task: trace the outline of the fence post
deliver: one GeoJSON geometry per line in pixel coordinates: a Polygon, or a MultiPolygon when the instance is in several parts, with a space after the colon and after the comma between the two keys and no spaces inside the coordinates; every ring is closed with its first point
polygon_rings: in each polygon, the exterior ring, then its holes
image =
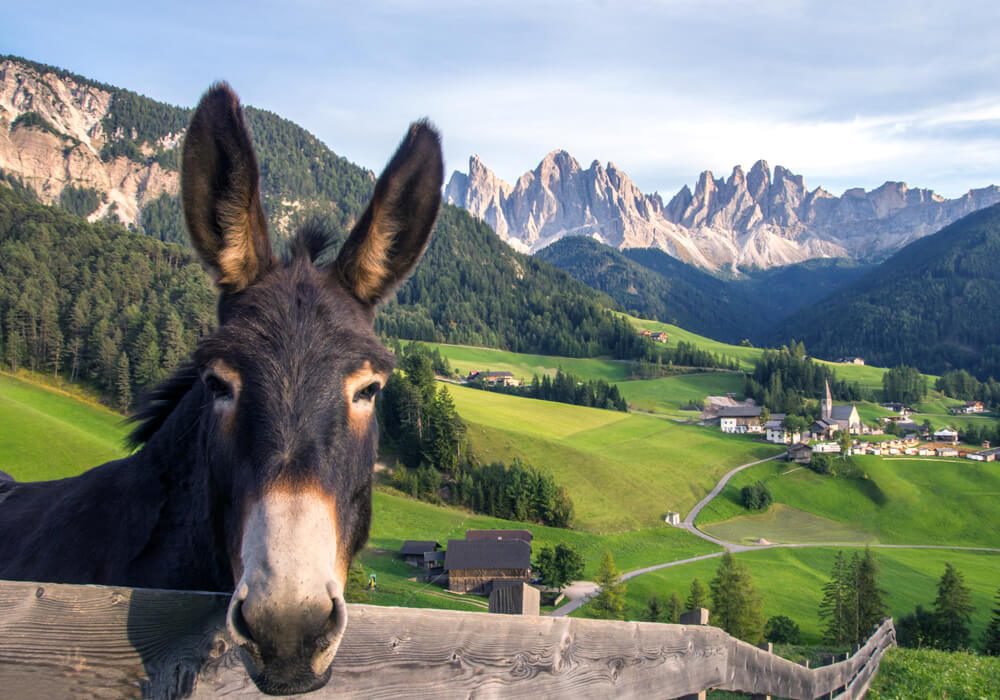
{"type": "MultiPolygon", "coordinates": [[[[769,653],[773,653],[773,644],[769,642],[764,642],[758,645],[759,648],[769,653]]],[[[751,696],[751,700],[771,700],[771,696],[762,694],[755,694],[751,696]]]]}
{"type": "MultiPolygon", "coordinates": [[[[680,616],[680,624],[685,625],[708,625],[710,613],[708,609],[699,607],[688,611],[683,612],[680,616]]],[[[707,690],[701,690],[700,692],[693,694],[683,696],[678,700],[706,700],[707,696],[707,690]]]]}

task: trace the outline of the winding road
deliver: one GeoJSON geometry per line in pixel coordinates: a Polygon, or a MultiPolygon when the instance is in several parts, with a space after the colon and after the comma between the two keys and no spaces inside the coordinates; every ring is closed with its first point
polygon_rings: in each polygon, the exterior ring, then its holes
{"type": "MultiPolygon", "coordinates": [[[[740,465],[726,473],[706,496],[694,506],[679,526],[698,537],[721,547],[723,551],[652,565],[623,573],[621,579],[625,581],[647,573],[709,559],[721,557],[726,551],[739,552],[783,548],[854,547],[867,545],[873,548],[892,549],[928,549],[972,551],[1000,553],[1000,548],[986,547],[940,545],[876,544],[854,542],[836,543],[778,543],[755,545],[746,545],[722,540],[700,530],[694,523],[698,515],[713,499],[719,495],[733,476],[748,468],[784,457],[784,453],[771,457],[740,465]]],[[[570,601],[549,613],[550,616],[559,617],[568,615],[581,607],[599,592],[600,588],[593,582],[578,581],[572,583],[565,591],[570,601]]]]}

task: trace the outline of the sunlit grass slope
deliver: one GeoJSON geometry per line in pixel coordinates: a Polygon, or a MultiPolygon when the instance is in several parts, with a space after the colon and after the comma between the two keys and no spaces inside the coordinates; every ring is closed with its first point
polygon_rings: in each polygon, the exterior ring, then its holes
{"type": "Polygon", "coordinates": [[[567,487],[574,501],[579,527],[601,532],[619,531],[653,526],[670,510],[686,513],[726,471],[737,465],[781,453],[782,448],[720,433],[712,429],[678,424],[661,418],[594,409],[514,397],[462,387],[449,387],[460,415],[469,425],[469,438],[480,459],[509,462],[515,456],[552,472],[558,483],[567,487]]]}

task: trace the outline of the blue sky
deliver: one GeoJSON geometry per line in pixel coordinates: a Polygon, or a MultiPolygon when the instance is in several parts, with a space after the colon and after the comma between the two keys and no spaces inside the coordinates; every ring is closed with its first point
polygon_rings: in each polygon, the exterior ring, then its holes
{"type": "Polygon", "coordinates": [[[613,161],[644,189],[670,195],[705,168],[726,176],[737,162],[748,168],[759,157],[804,175],[809,188],[820,185],[838,194],[850,186],[876,187],[886,180],[902,180],[952,196],[1000,181],[1000,3],[715,1],[639,2],[389,2],[339,3],[304,0],[281,2],[9,2],[0,7],[0,50],[62,67],[172,103],[192,105],[211,80],[228,79],[247,103],[272,110],[305,126],[341,154],[366,167],[379,170],[411,119],[428,115],[443,131],[449,170],[466,168],[468,155],[476,153],[503,178],[513,180],[551,150],[565,147],[586,167],[592,160],[613,161]]]}

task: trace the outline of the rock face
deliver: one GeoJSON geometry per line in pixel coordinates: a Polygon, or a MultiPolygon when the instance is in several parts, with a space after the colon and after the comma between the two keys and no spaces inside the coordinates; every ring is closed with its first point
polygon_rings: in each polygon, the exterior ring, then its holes
{"type": "Polygon", "coordinates": [[[503,240],[518,249],[534,252],[567,235],[587,235],[616,248],[658,247],[681,260],[711,270],[740,267],[766,268],[824,257],[880,258],[974,211],[1000,201],[1000,186],[973,190],[958,199],[947,200],[928,190],[910,188],[903,182],[889,182],[870,192],[854,188],[837,197],[820,188],[808,191],[803,178],[778,165],[772,170],[764,160],[756,162],[747,174],[737,165],[727,179],[717,178],[709,171],[702,172],[693,191],[685,185],[666,205],[658,194],[646,195],[611,162],[605,167],[596,161],[586,170],[566,151],[553,151],[533,170],[522,175],[513,186],[500,179],[475,156],[471,157],[468,175],[455,172],[446,189],[446,201],[462,207],[489,224],[503,240]]]}
{"type": "MultiPolygon", "coordinates": [[[[140,163],[122,156],[101,160],[101,150],[107,139],[102,124],[112,102],[111,93],[62,73],[51,72],[11,59],[0,60],[0,170],[19,179],[46,203],[56,202],[67,186],[96,190],[102,196],[103,202],[88,218],[102,218],[114,204],[115,213],[125,224],[136,224],[142,206],[165,193],[175,195],[179,187],[179,174],[174,170],[167,170],[155,161],[140,163]]],[[[171,143],[162,146],[176,146],[181,134],[170,137],[171,143]]]]}

